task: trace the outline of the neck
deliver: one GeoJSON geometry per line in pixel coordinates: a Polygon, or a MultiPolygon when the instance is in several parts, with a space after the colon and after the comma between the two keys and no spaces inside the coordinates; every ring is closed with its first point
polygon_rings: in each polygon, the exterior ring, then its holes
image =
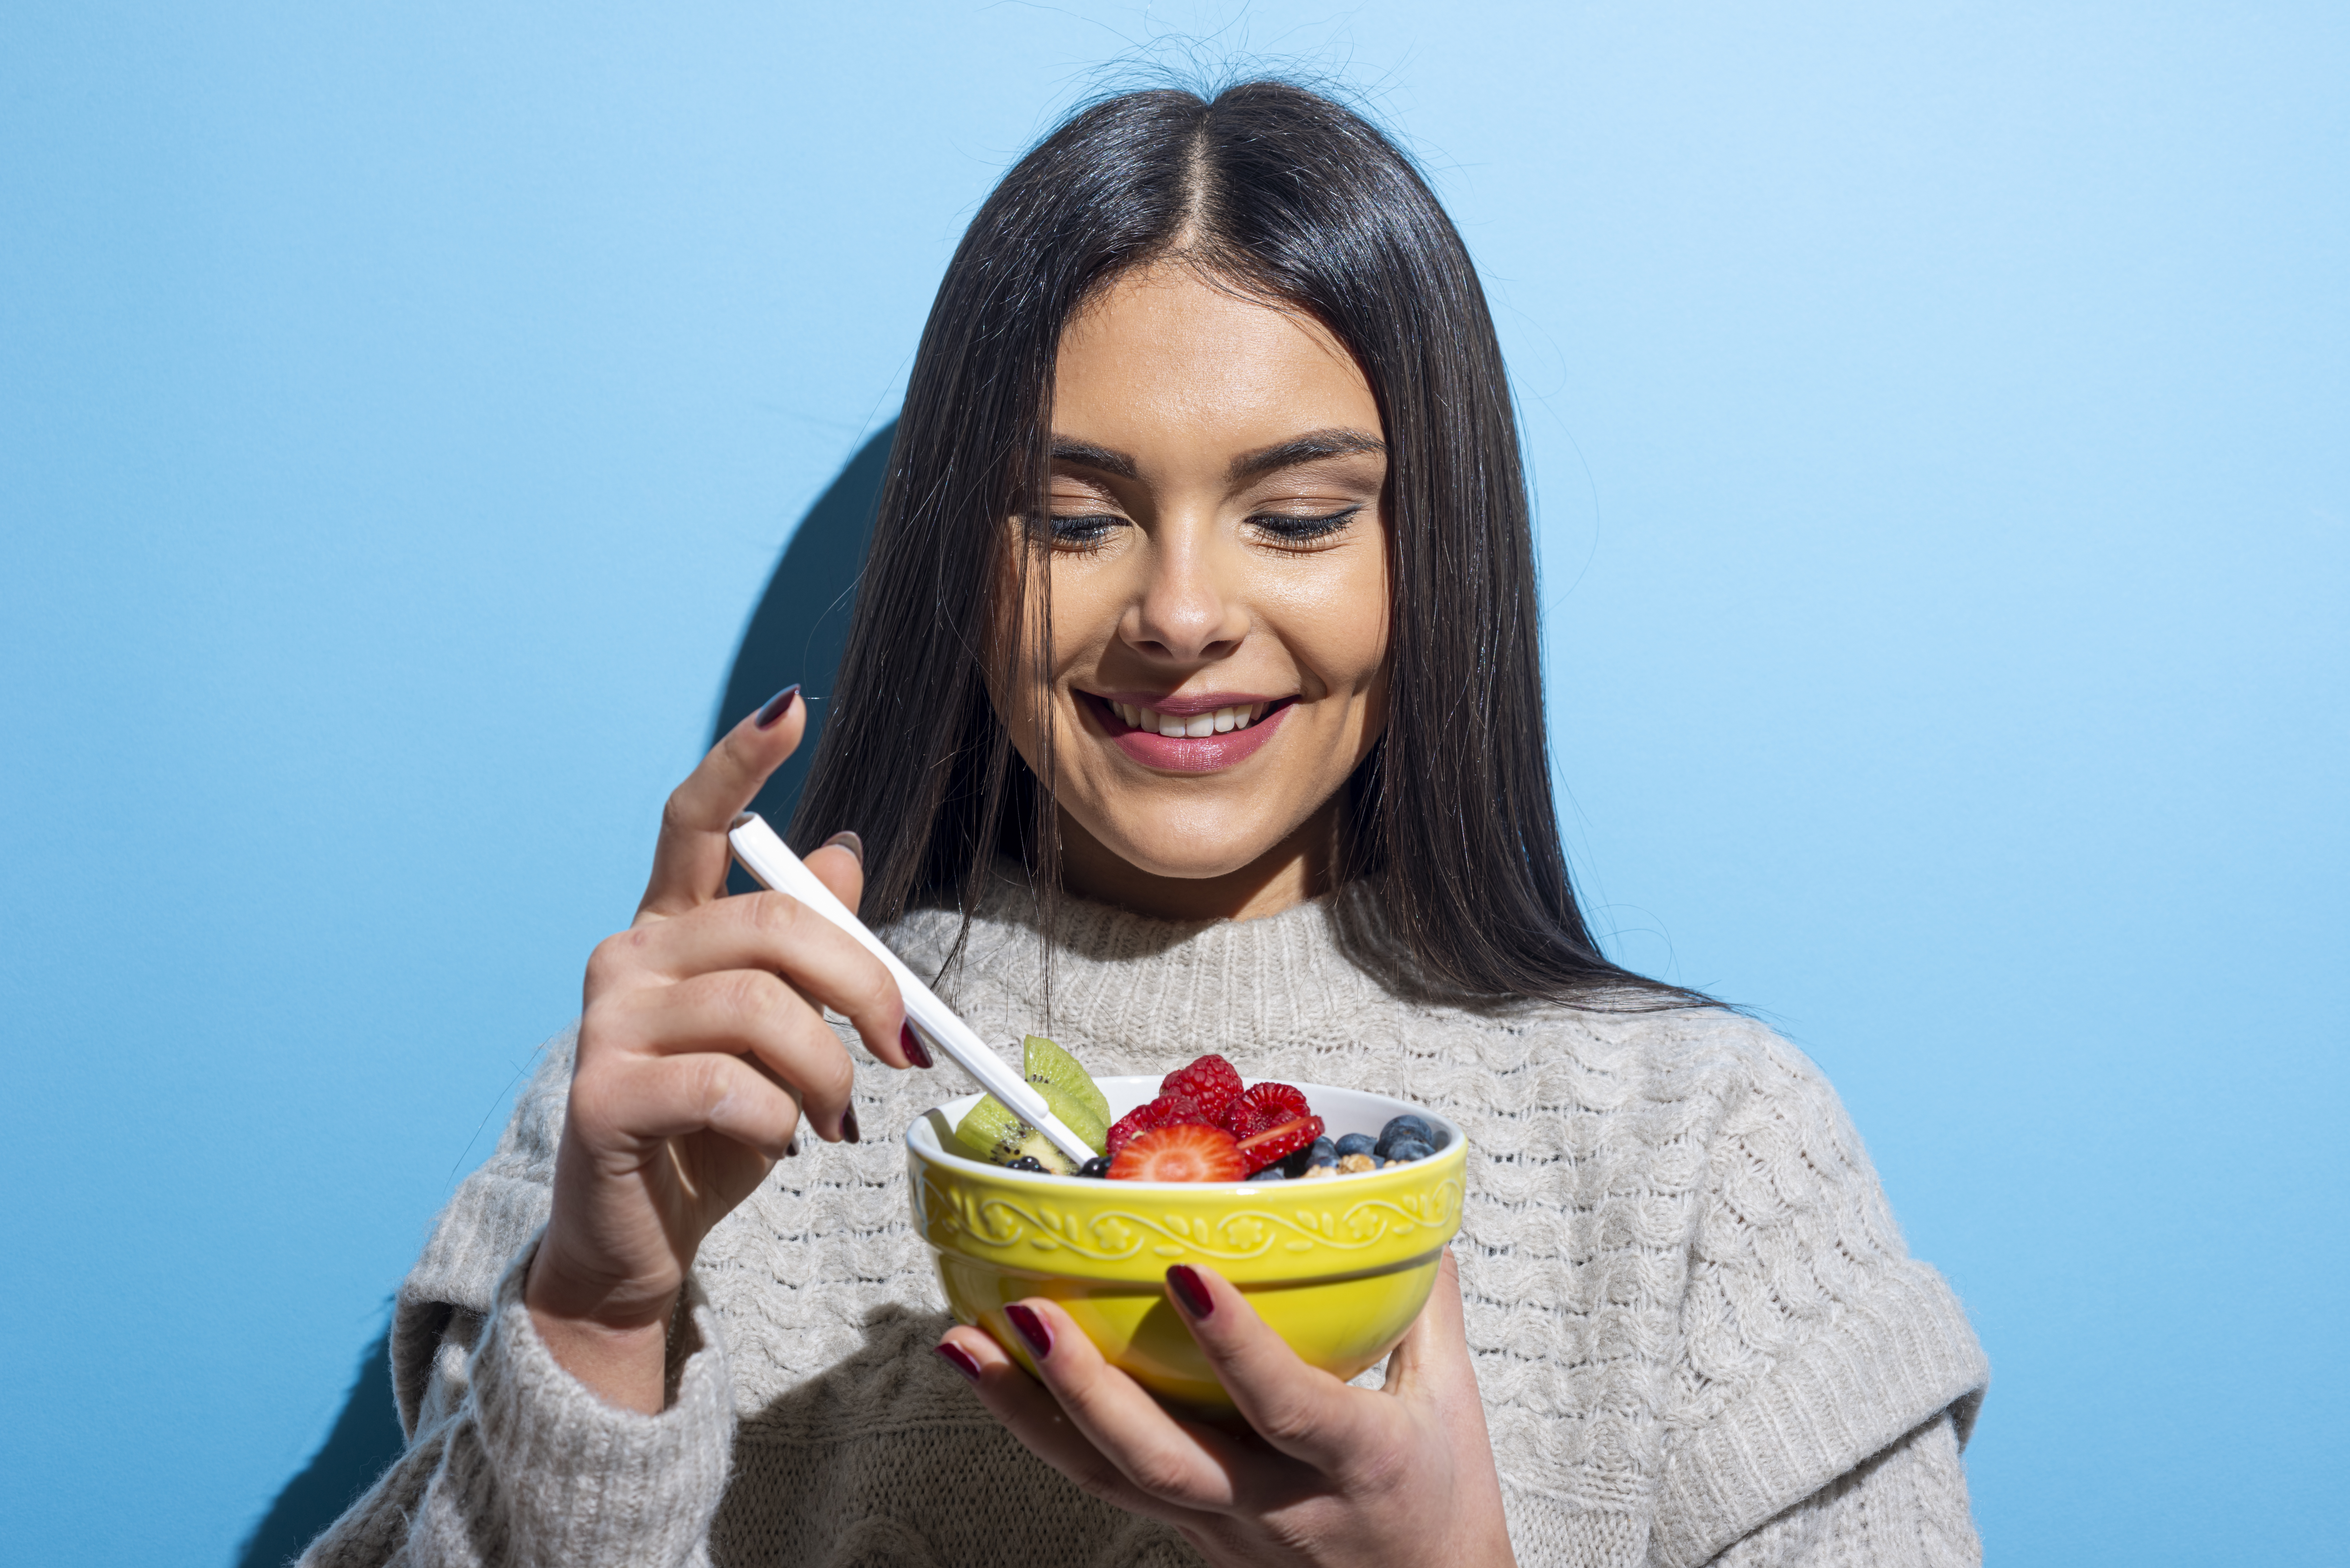
{"type": "Polygon", "coordinates": [[[1064,810],[1059,813],[1063,887],[1077,896],[1157,919],[1181,921],[1217,919],[1246,920],[1274,915],[1327,891],[1335,858],[1336,804],[1334,799],[1264,855],[1235,870],[1216,876],[1195,877],[1159,875],[1139,868],[1108,848],[1064,810]]]}

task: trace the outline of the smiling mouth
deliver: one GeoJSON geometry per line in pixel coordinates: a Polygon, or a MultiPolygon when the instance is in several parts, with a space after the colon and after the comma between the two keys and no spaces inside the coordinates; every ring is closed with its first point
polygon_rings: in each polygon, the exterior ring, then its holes
{"type": "Polygon", "coordinates": [[[1084,693],[1105,719],[1113,736],[1135,732],[1170,739],[1201,738],[1247,729],[1277,710],[1296,701],[1295,697],[1233,703],[1194,711],[1176,711],[1084,693]]]}

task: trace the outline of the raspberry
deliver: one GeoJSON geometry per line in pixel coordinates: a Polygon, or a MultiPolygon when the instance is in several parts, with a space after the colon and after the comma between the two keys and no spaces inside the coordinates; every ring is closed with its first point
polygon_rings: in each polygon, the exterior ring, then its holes
{"type": "Polygon", "coordinates": [[[1257,1134],[1312,1114],[1306,1098],[1300,1090],[1284,1084],[1264,1081],[1249,1088],[1229,1112],[1223,1124],[1237,1138],[1245,1140],[1257,1134]]]}
{"type": "Polygon", "coordinates": [[[1159,1098],[1177,1102],[1184,1113],[1182,1120],[1195,1119],[1211,1126],[1222,1126],[1233,1104],[1242,1097],[1242,1080],[1234,1068],[1222,1055],[1212,1054],[1201,1056],[1188,1065],[1168,1075],[1162,1081],[1159,1098]]]}
{"type": "Polygon", "coordinates": [[[1229,1133],[1213,1127],[1189,1123],[1143,1129],[1128,1139],[1110,1166],[1109,1179],[1162,1181],[1238,1181],[1247,1174],[1241,1151],[1229,1133]]]}
{"type": "Polygon", "coordinates": [[[1324,1123],[1318,1116],[1307,1116],[1283,1124],[1238,1143],[1238,1153],[1249,1172],[1253,1173],[1310,1146],[1324,1134],[1324,1123]]]}
{"type": "Polygon", "coordinates": [[[1108,1128],[1105,1142],[1105,1154],[1114,1158],[1127,1143],[1139,1133],[1168,1125],[1174,1120],[1169,1102],[1161,1097],[1147,1103],[1120,1118],[1108,1128]]]}

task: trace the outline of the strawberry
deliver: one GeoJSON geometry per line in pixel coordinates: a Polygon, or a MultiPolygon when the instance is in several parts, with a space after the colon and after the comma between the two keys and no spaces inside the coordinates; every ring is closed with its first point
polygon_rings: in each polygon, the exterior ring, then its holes
{"type": "Polygon", "coordinates": [[[1163,1099],[1155,1099],[1133,1110],[1112,1125],[1105,1138],[1105,1153],[1114,1158],[1128,1142],[1139,1133],[1168,1125],[1173,1119],[1169,1103],[1163,1099]]]}
{"type": "Polygon", "coordinates": [[[1161,1181],[1240,1181],[1247,1173],[1239,1147],[1230,1134],[1218,1127],[1185,1123],[1140,1130],[1127,1140],[1110,1165],[1108,1179],[1161,1181]]]}
{"type": "Polygon", "coordinates": [[[1180,1119],[1195,1120],[1212,1126],[1222,1126],[1233,1104],[1242,1097],[1242,1080],[1232,1065],[1219,1054],[1210,1054],[1166,1075],[1161,1085],[1159,1098],[1175,1102],[1184,1113],[1180,1119]]]}
{"type": "Polygon", "coordinates": [[[1318,1116],[1307,1116],[1286,1122],[1239,1142],[1235,1148],[1248,1173],[1253,1174],[1306,1147],[1324,1134],[1324,1122],[1318,1116]]]}
{"type": "Polygon", "coordinates": [[[1312,1114],[1306,1097],[1295,1087],[1274,1082],[1262,1082],[1249,1088],[1229,1111],[1222,1124],[1237,1138],[1243,1140],[1284,1124],[1312,1114]]]}

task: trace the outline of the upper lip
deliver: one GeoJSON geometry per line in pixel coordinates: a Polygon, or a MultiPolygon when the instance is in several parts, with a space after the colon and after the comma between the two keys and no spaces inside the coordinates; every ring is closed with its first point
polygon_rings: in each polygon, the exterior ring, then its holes
{"type": "Polygon", "coordinates": [[[1150,709],[1164,713],[1191,715],[1223,709],[1274,702],[1283,700],[1279,697],[1259,694],[1216,692],[1202,694],[1156,694],[1128,691],[1091,692],[1102,701],[1150,709]]]}

